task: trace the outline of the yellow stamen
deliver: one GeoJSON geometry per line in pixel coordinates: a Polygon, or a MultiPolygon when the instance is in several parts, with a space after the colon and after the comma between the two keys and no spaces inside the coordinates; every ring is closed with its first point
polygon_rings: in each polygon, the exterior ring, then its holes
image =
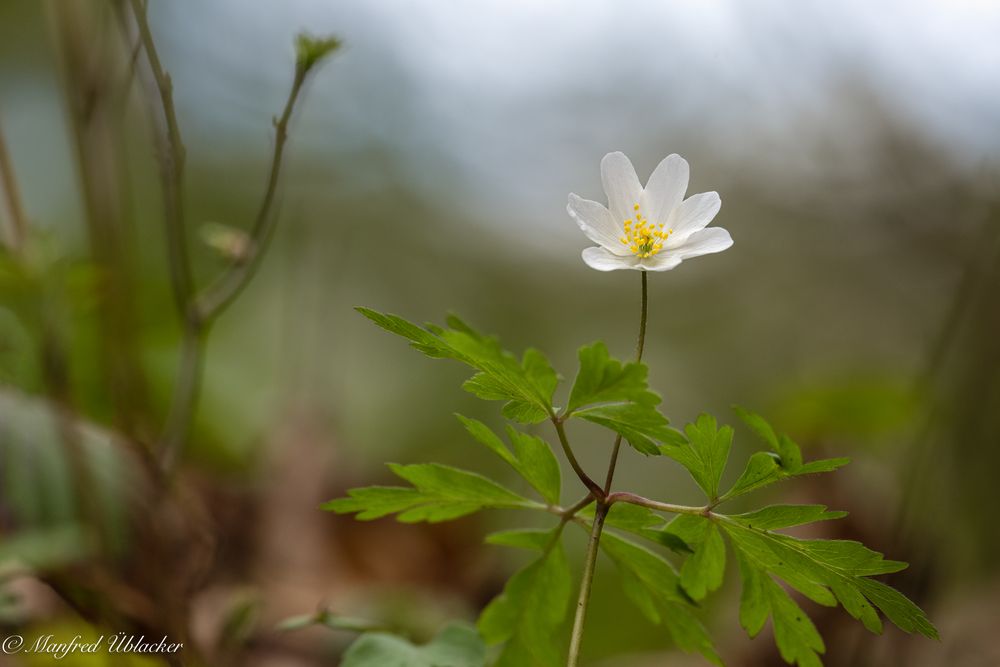
{"type": "Polygon", "coordinates": [[[640,207],[638,203],[632,208],[637,212],[634,219],[625,219],[624,224],[624,234],[618,240],[635,255],[641,259],[652,257],[662,251],[664,243],[673,232],[673,228],[664,230],[664,224],[652,222],[638,213],[640,207]]]}

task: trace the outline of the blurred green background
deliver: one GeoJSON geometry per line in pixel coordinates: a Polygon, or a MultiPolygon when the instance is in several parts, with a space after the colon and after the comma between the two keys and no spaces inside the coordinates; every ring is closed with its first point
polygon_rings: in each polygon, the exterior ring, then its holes
{"type": "MultiPolygon", "coordinates": [[[[313,75],[292,124],[272,246],[251,285],[210,331],[201,397],[178,477],[164,484],[142,461],[165,421],[177,367],[180,327],[171,296],[162,203],[143,67],[122,2],[5,0],[0,6],[0,126],[31,232],[20,252],[4,251],[0,269],[0,632],[28,634],[127,628],[180,629],[213,665],[332,665],[353,635],[319,629],[276,634],[275,622],[325,605],[343,614],[374,618],[416,638],[431,636],[448,618],[473,618],[521,562],[480,540],[513,517],[490,512],[440,526],[362,523],[318,511],[319,503],[358,485],[390,481],[384,461],[456,463],[516,484],[510,472],[471,441],[451,415],[457,411],[499,425],[497,411],[459,389],[465,371],[417,355],[351,311],[360,304],[425,322],[454,311],[515,350],[537,345],[570,377],[579,345],[603,338],[623,358],[633,349],[639,276],[591,271],[578,256],[588,243],[564,211],[568,192],[602,201],[598,160],[612,149],[628,153],[643,181],[663,156],[678,151],[693,167],[689,194],[716,189],[724,202],[716,223],[733,233],[733,249],[651,277],[646,359],[667,416],[681,424],[706,409],[729,421],[734,402],[759,410],[804,445],[807,457],[848,455],[854,462],[840,474],[780,486],[773,499],[824,503],[852,514],[823,535],[858,539],[913,566],[891,581],[929,610],[944,639],[939,645],[890,630],[870,638],[843,613],[809,606],[827,640],[829,665],[999,665],[1000,537],[993,518],[1000,424],[1000,96],[1000,11],[992,2],[882,3],[429,2],[149,2],[149,21],[172,85],[187,152],[186,213],[191,259],[199,286],[224,269],[227,260],[206,240],[221,225],[247,231],[263,193],[273,131],[294,67],[293,36],[300,30],[338,35],[346,45],[313,75]]],[[[599,569],[586,646],[587,663],[609,667],[699,664],[628,607],[606,562],[599,569]]],[[[747,641],[736,621],[737,588],[731,580],[706,610],[722,654],[732,665],[781,665],[768,637],[747,641]]],[[[677,466],[624,452],[617,478],[639,492],[675,502],[696,502],[696,489],[677,466]]],[[[576,435],[584,468],[603,467],[610,444],[603,434],[582,429],[576,435]]],[[[736,457],[752,452],[751,434],[738,429],[736,457]]],[[[0,224],[12,221],[9,198],[0,197],[0,224]]],[[[573,476],[564,473],[564,496],[579,495],[573,476]]]]}

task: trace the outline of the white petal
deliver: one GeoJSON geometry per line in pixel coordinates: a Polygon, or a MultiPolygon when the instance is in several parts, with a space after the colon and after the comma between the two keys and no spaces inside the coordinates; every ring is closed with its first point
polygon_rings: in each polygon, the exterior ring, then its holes
{"type": "Polygon", "coordinates": [[[717,226],[697,231],[689,235],[683,245],[673,250],[671,254],[675,254],[682,259],[687,259],[703,255],[724,251],[734,244],[730,234],[726,229],[717,226]]]}
{"type": "Polygon", "coordinates": [[[651,257],[643,259],[641,263],[641,268],[650,271],[665,271],[673,269],[683,261],[683,257],[675,254],[670,254],[661,252],[651,257]]]}
{"type": "Polygon", "coordinates": [[[643,215],[654,223],[667,223],[672,211],[681,204],[688,186],[690,169],[686,160],[676,154],[672,154],[660,162],[650,177],[643,192],[641,205],[643,215]]]}
{"type": "Polygon", "coordinates": [[[633,206],[641,201],[642,188],[633,166],[627,157],[622,152],[614,152],[606,155],[601,162],[602,183],[609,201],[609,209],[619,222],[632,217],[634,213],[633,206]]]}
{"type": "Polygon", "coordinates": [[[582,255],[583,260],[590,267],[600,271],[609,271],[621,269],[638,269],[638,258],[633,255],[625,257],[617,256],[600,247],[590,247],[583,250],[582,255]]]}
{"type": "Polygon", "coordinates": [[[721,205],[721,200],[717,192],[708,192],[691,196],[680,204],[675,210],[667,226],[673,230],[671,237],[665,245],[666,248],[677,247],[683,244],[688,236],[694,232],[705,228],[719,212],[721,205]]]}
{"type": "Polygon", "coordinates": [[[596,202],[584,199],[571,193],[567,207],[567,211],[580,228],[589,239],[617,255],[629,254],[629,249],[619,240],[624,232],[622,224],[616,222],[611,213],[602,205],[596,202]]]}

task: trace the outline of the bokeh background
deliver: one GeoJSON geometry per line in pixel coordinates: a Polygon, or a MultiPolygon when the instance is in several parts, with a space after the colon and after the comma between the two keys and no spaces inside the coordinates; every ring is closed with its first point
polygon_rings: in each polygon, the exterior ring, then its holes
{"type": "MultiPolygon", "coordinates": [[[[600,338],[623,358],[633,349],[639,276],[590,271],[578,256],[587,243],[564,211],[568,192],[602,201],[598,160],[612,149],[628,153],[643,180],[663,156],[677,151],[692,163],[691,193],[717,189],[724,203],[716,222],[733,233],[734,248],[651,277],[647,359],[666,414],[680,424],[707,410],[730,422],[733,402],[761,411],[801,443],[808,458],[848,454],[854,462],[841,473],[782,485],[753,500],[823,502],[852,514],[821,534],[859,539],[913,565],[891,581],[929,610],[944,639],[936,643],[888,631],[873,639],[842,612],[808,606],[827,640],[829,665],[1000,665],[995,472],[1000,464],[1000,105],[1000,6],[991,2],[543,2],[240,2],[236,0],[149,2],[149,23],[170,76],[187,151],[186,210],[191,259],[200,286],[225,267],[212,230],[247,230],[262,196],[273,131],[294,68],[293,36],[302,29],[341,37],[345,46],[314,74],[292,125],[273,242],[256,278],[211,330],[197,414],[177,478],[163,482],[140,454],[162,429],[177,370],[180,327],[171,296],[160,190],[142,64],[118,2],[5,0],[0,6],[0,128],[30,230],[27,250],[3,253],[0,284],[0,629],[30,635],[139,627],[180,633],[212,665],[334,665],[354,634],[322,628],[276,633],[279,620],[320,608],[375,620],[419,640],[452,618],[472,619],[522,561],[481,540],[515,517],[493,512],[435,526],[355,521],[319,511],[319,504],[353,486],[391,481],[384,461],[456,463],[517,484],[502,464],[469,440],[451,414],[458,411],[499,425],[496,409],[462,392],[463,368],[422,358],[351,311],[360,304],[425,322],[454,311],[516,350],[537,345],[570,377],[577,347],[600,338]]],[[[667,637],[627,605],[609,562],[600,564],[585,649],[588,664],[615,667],[702,664],[671,649],[667,637]]],[[[781,665],[768,635],[748,641],[736,622],[736,576],[705,610],[730,665],[781,665]]],[[[696,489],[678,466],[625,452],[617,476],[637,491],[676,502],[697,501],[696,489]]],[[[582,428],[576,436],[583,466],[596,470],[607,461],[608,438],[582,428]]],[[[755,445],[739,428],[729,480],[755,445]]],[[[11,224],[10,197],[0,197],[0,223],[11,224]]],[[[69,664],[130,664],[76,656],[69,664]]],[[[564,496],[577,497],[576,479],[565,474],[564,496]]],[[[569,541],[578,565],[584,536],[569,541]]]]}

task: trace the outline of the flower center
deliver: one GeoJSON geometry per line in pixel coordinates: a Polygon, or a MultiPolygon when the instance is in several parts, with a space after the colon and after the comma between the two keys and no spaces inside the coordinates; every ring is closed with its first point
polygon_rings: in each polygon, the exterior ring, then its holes
{"type": "Polygon", "coordinates": [[[637,202],[633,208],[635,212],[634,218],[624,219],[624,235],[619,239],[622,244],[628,247],[633,254],[640,258],[647,258],[655,255],[662,250],[664,241],[673,233],[673,229],[664,230],[664,225],[652,223],[641,214],[640,206],[637,202]]]}

